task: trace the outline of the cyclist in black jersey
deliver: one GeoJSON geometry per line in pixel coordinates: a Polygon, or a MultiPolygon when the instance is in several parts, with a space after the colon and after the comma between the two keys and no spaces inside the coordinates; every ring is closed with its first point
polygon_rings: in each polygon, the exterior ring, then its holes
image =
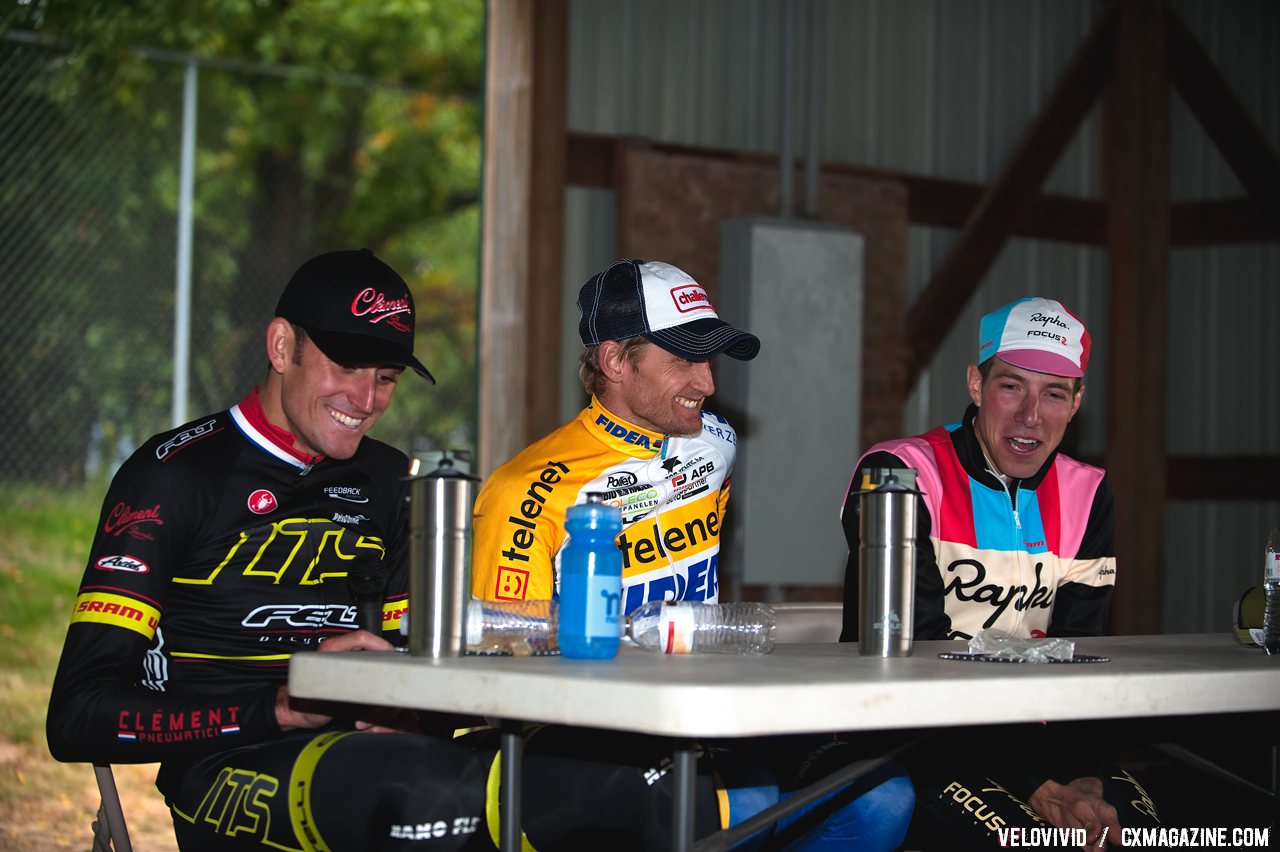
{"type": "MultiPolygon", "coordinates": [[[[366,250],[324,254],[301,265],[287,286],[266,329],[267,376],[235,405],[152,437],[121,467],[106,495],[51,694],[47,723],[49,749],[58,760],[103,763],[161,763],[157,783],[171,810],[178,842],[185,849],[493,849],[496,835],[495,741],[483,733],[453,739],[451,720],[424,719],[409,711],[297,701],[287,694],[288,660],[296,651],[391,650],[407,600],[406,456],[365,434],[390,403],[398,378],[407,368],[435,381],[413,354],[414,302],[404,279],[366,250]],[[381,635],[358,629],[361,601],[372,596],[381,612],[381,635]]],[[[671,748],[655,739],[624,744],[583,731],[569,738],[537,734],[527,744],[523,831],[536,849],[668,849],[673,779],[662,763],[671,748]]],[[[698,833],[716,828],[719,817],[709,762],[697,785],[698,833]]]]}

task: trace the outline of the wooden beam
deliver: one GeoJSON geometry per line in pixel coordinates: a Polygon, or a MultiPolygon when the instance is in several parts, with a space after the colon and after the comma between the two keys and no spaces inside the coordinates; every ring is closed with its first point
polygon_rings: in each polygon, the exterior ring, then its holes
{"type": "Polygon", "coordinates": [[[1165,68],[1163,0],[1126,0],[1110,4],[1118,11],[1114,72],[1103,99],[1102,144],[1103,181],[1110,207],[1107,468],[1114,492],[1118,582],[1110,620],[1113,634],[1159,633],[1161,629],[1164,525],[1166,485],[1166,373],[1168,244],[1169,92],[1165,68]]]}
{"type": "Polygon", "coordinates": [[[567,0],[536,0],[534,9],[533,92],[532,163],[528,236],[529,276],[526,329],[528,336],[526,379],[524,386],[525,414],[523,444],[531,443],[559,426],[559,388],[562,299],[566,133],[567,0]]]}
{"type": "MultiPolygon", "coordinates": [[[[1280,455],[1233,455],[1229,456],[1170,456],[1165,462],[1166,496],[1169,501],[1237,501],[1280,500],[1280,455]]],[[[1081,461],[1104,468],[1108,462],[1105,458],[1078,455],[1081,461]]]]}
{"type": "Polygon", "coordinates": [[[1173,500],[1280,500],[1280,456],[1229,456],[1225,457],[1173,457],[1168,460],[1166,471],[1168,499],[1173,500]]]}
{"type": "Polygon", "coordinates": [[[527,357],[528,349],[529,203],[533,125],[532,101],[534,0],[505,0],[488,4],[482,219],[482,249],[478,368],[479,380],[477,457],[476,472],[482,478],[524,446],[527,434],[524,389],[528,384],[527,357]]]}
{"type": "Polygon", "coordinates": [[[1264,208],[1266,219],[1273,223],[1280,222],[1280,159],[1262,131],[1240,102],[1208,54],[1174,11],[1166,7],[1166,32],[1170,80],[1252,199],[1264,208]]]}
{"type": "Polygon", "coordinates": [[[929,364],[956,317],[970,299],[1012,233],[1015,222],[1044,181],[1098,97],[1110,73],[1117,7],[1125,4],[1112,3],[1103,8],[1099,18],[1044,103],[1043,108],[1019,142],[997,179],[991,184],[969,218],[956,241],[909,312],[907,320],[908,343],[911,354],[907,380],[913,384],[923,369],[929,364]]]}
{"type": "MultiPolygon", "coordinates": [[[[1280,218],[1268,220],[1261,206],[1245,197],[1174,203],[1170,209],[1171,247],[1191,247],[1280,240],[1280,218]]],[[[914,225],[960,228],[967,222],[987,189],[986,185],[851,164],[824,162],[821,171],[823,177],[841,175],[899,182],[907,188],[909,196],[909,222],[914,225]]],[[[1106,203],[1099,200],[1039,193],[1030,198],[1010,229],[1013,236],[1103,247],[1108,244],[1106,203]]],[[[566,134],[566,185],[614,190],[617,149],[624,137],[574,132],[566,134]]],[[[659,153],[682,153],[715,161],[753,162],[767,166],[777,160],[773,156],[725,149],[653,143],[648,146],[659,153]]]]}

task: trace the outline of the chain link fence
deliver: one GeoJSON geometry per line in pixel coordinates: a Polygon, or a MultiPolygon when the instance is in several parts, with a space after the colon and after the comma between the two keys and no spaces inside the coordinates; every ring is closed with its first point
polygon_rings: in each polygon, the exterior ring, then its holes
{"type": "MultiPolygon", "coordinates": [[[[417,352],[441,384],[401,381],[394,403],[374,434],[404,449],[469,449],[474,445],[477,204],[465,201],[426,212],[422,199],[443,191],[422,174],[394,174],[404,152],[442,110],[439,94],[322,77],[305,71],[198,65],[190,286],[190,362],[184,399],[175,404],[175,323],[184,76],[183,58],[136,53],[108,61],[81,58],[59,46],[9,33],[0,38],[0,284],[5,312],[0,358],[8,426],[0,432],[0,479],[65,485],[105,476],[144,438],[173,424],[179,412],[190,418],[231,405],[265,374],[264,329],[284,282],[303,259],[333,248],[369,246],[406,276],[419,304],[417,352]]],[[[449,129],[454,140],[475,137],[475,172],[479,170],[479,126],[449,129]]],[[[452,118],[479,123],[478,109],[464,103],[452,118]]]]}

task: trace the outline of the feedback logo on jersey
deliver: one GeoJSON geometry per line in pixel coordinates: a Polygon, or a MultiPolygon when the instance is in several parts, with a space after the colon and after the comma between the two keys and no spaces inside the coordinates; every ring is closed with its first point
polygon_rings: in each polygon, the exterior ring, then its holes
{"type": "Polygon", "coordinates": [[[121,571],[133,573],[149,573],[149,567],[146,563],[126,555],[112,555],[99,558],[95,563],[96,568],[107,571],[121,571]]]}
{"type": "Polygon", "coordinates": [[[332,486],[324,488],[324,493],[329,497],[333,499],[354,503],[363,504],[369,502],[369,498],[363,495],[361,489],[357,487],[341,486],[332,486]]]}
{"type": "Polygon", "coordinates": [[[278,502],[275,496],[271,491],[264,489],[257,489],[248,498],[247,505],[250,511],[260,515],[269,513],[275,510],[278,506],[278,502]]]}

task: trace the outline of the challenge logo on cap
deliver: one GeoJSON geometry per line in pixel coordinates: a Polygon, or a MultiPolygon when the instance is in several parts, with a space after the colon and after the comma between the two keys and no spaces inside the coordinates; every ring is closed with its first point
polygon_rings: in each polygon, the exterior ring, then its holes
{"type": "Polygon", "coordinates": [[[584,346],[598,345],[606,340],[623,340],[640,335],[666,350],[688,360],[705,360],[722,353],[739,360],[750,360],[759,353],[760,343],[756,336],[736,328],[719,318],[705,289],[683,271],[672,265],[656,261],[620,260],[590,279],[580,291],[577,302],[580,313],[579,333],[584,346]]]}
{"type": "Polygon", "coordinates": [[[408,286],[402,277],[367,249],[329,252],[308,260],[294,273],[277,304],[275,314],[304,328],[317,347],[334,362],[347,366],[376,366],[389,365],[409,367],[434,384],[434,378],[414,355],[414,302],[408,286]]]}
{"type": "Polygon", "coordinates": [[[980,321],[978,358],[979,364],[994,356],[1014,366],[1033,371],[1068,377],[1081,377],[1085,374],[1091,346],[1090,336],[1082,321],[1059,302],[1037,297],[1031,297],[1018,300],[984,316],[980,321]]]}

